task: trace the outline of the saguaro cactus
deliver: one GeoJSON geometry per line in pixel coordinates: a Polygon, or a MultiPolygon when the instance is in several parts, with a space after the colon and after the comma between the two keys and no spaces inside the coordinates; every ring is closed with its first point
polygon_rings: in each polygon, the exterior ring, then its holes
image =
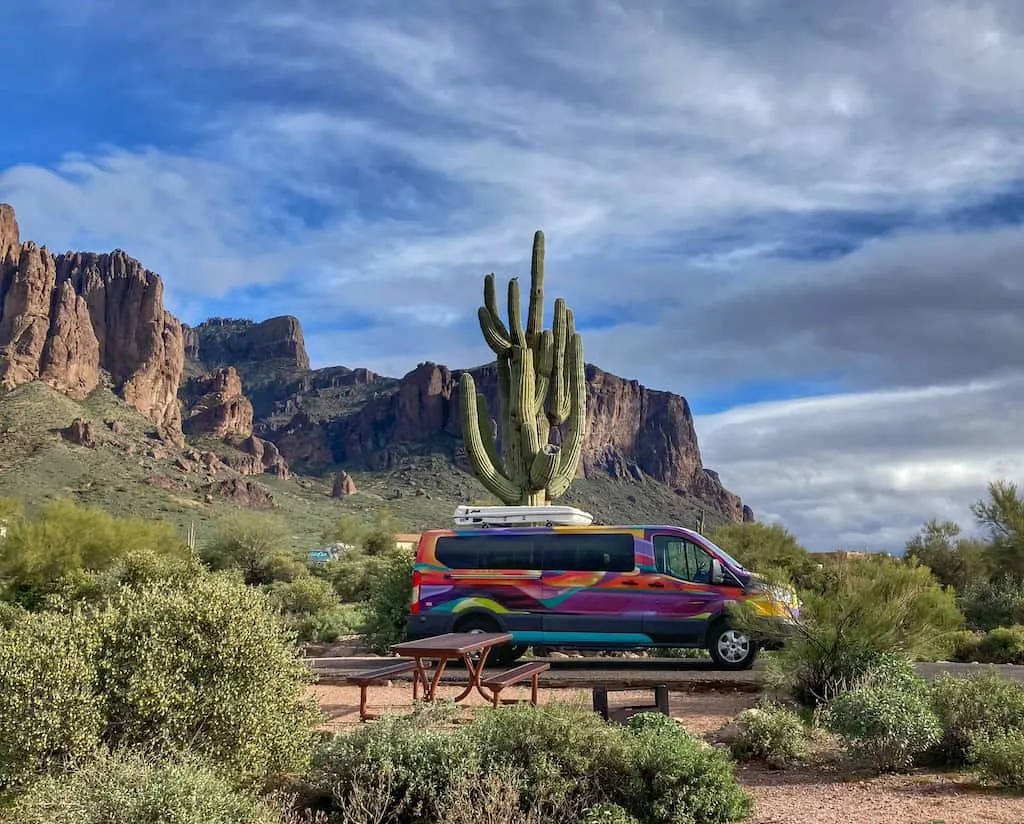
{"type": "Polygon", "coordinates": [[[528,316],[523,329],[518,277],[508,283],[508,326],[502,321],[497,304],[494,274],[484,277],[484,305],[477,311],[484,338],[497,357],[501,454],[496,449],[494,425],[485,395],[477,393],[472,375],[463,372],[460,381],[462,428],[468,457],[478,477],[488,490],[508,505],[545,505],[564,494],[577,472],[585,430],[587,397],[582,341],[574,326],[573,314],[561,297],[555,301],[552,330],[543,329],[544,234],[538,230],[534,236],[528,316]],[[569,421],[569,429],[560,446],[549,443],[550,429],[569,421]]]}

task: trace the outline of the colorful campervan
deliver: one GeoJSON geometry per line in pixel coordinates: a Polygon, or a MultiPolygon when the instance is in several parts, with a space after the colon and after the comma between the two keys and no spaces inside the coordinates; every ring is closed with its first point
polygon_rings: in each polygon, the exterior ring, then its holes
{"type": "Polygon", "coordinates": [[[794,593],[767,586],[721,548],[693,530],[670,526],[592,526],[592,516],[572,507],[458,507],[455,528],[422,533],[416,555],[408,636],[413,639],[449,632],[506,631],[514,635],[511,645],[493,653],[501,664],[517,659],[531,646],[605,650],[647,648],[707,648],[716,664],[725,670],[751,667],[758,653],[758,642],[729,624],[727,609],[732,602],[750,602],[761,616],[791,624],[800,608],[794,593]],[[527,525],[539,519],[545,525],[527,525]]]}

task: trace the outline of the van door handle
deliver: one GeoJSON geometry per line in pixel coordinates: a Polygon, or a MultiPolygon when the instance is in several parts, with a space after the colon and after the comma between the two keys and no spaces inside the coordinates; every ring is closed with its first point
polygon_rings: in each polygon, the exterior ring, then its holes
{"type": "Polygon", "coordinates": [[[664,588],[665,584],[662,582],[652,582],[647,585],[650,588],[664,588]]]}
{"type": "Polygon", "coordinates": [[[622,581],[621,584],[624,586],[628,586],[635,587],[639,585],[637,581],[627,579],[622,581]]]}

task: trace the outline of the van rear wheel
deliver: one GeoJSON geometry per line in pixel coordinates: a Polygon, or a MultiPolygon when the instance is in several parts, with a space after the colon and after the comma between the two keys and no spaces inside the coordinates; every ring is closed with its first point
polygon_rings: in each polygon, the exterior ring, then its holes
{"type": "Polygon", "coordinates": [[[748,635],[730,626],[724,622],[720,622],[711,628],[708,634],[707,647],[712,659],[719,668],[727,670],[741,670],[750,668],[757,657],[759,650],[758,644],[748,635]]]}
{"type": "MultiPolygon", "coordinates": [[[[501,632],[501,628],[495,620],[483,615],[471,615],[462,619],[455,624],[454,631],[461,633],[482,633],[501,632]]],[[[507,644],[500,647],[492,648],[488,654],[487,662],[503,666],[510,664],[522,657],[530,647],[526,645],[507,644]]],[[[479,653],[475,653],[470,656],[474,662],[479,661],[479,653]]]]}

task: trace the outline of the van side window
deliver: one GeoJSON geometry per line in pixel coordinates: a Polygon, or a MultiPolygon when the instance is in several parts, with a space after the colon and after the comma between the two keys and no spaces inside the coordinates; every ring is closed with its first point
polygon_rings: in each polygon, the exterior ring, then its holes
{"type": "Polygon", "coordinates": [[[659,571],[681,579],[697,583],[710,583],[711,577],[712,558],[709,554],[692,542],[678,536],[656,535],[654,541],[656,564],[659,571]]]}
{"type": "Polygon", "coordinates": [[[635,570],[635,553],[633,536],[627,533],[581,534],[566,534],[552,533],[535,535],[537,546],[542,550],[543,569],[554,571],[580,571],[629,572],[635,570]]]}
{"type": "Polygon", "coordinates": [[[472,535],[470,536],[443,536],[437,539],[435,555],[439,563],[451,569],[522,570],[540,570],[539,553],[535,553],[533,536],[472,535]]]}

